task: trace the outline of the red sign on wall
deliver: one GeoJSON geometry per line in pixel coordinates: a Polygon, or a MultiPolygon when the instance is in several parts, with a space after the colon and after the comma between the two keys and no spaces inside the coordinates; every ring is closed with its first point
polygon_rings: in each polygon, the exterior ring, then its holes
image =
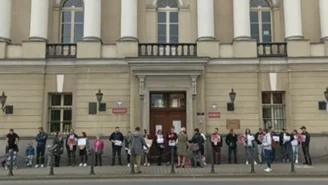
{"type": "Polygon", "coordinates": [[[220,118],[220,112],[209,112],[208,115],[209,118],[220,118]]]}
{"type": "Polygon", "coordinates": [[[127,114],[127,108],[113,108],[112,111],[113,114],[127,114]]]}

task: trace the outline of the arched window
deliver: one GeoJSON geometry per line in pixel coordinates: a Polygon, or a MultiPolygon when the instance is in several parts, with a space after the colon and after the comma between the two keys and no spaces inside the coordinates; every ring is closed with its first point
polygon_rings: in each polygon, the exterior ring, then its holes
{"type": "Polygon", "coordinates": [[[257,40],[257,42],[272,42],[272,23],[271,8],[270,3],[266,0],[251,0],[250,3],[251,11],[250,9],[251,34],[252,38],[257,40]]]}
{"type": "Polygon", "coordinates": [[[82,40],[83,36],[84,13],[83,8],[84,7],[83,0],[65,0],[62,6],[61,21],[61,42],[64,43],[75,43],[82,40]]]}
{"type": "Polygon", "coordinates": [[[179,21],[178,6],[178,2],[175,0],[160,0],[157,2],[158,10],[158,43],[178,43],[179,41],[179,21]]]}

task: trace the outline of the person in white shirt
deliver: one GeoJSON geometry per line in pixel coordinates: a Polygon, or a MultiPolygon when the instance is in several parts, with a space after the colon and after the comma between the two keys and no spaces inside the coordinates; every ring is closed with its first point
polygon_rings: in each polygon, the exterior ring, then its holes
{"type": "Polygon", "coordinates": [[[291,138],[291,143],[293,154],[293,159],[296,164],[298,164],[298,160],[299,144],[298,134],[297,130],[293,130],[291,138]]]}
{"type": "Polygon", "coordinates": [[[163,132],[162,134],[162,130],[158,130],[157,133],[155,140],[157,148],[158,154],[158,164],[156,165],[161,166],[162,164],[163,152],[165,148],[164,141],[165,143],[163,132]]]}
{"type": "Polygon", "coordinates": [[[250,129],[248,127],[245,131],[245,143],[244,141],[245,149],[246,165],[248,165],[250,160],[250,156],[252,159],[253,162],[254,160],[254,164],[257,165],[257,164],[254,158],[255,158],[254,155],[255,142],[255,138],[253,134],[252,136],[250,129]]]}
{"type": "Polygon", "coordinates": [[[263,171],[270,172],[272,171],[271,165],[272,163],[272,139],[271,134],[266,128],[263,132],[264,136],[262,141],[262,145],[264,150],[264,154],[267,165],[267,168],[263,171]]]}

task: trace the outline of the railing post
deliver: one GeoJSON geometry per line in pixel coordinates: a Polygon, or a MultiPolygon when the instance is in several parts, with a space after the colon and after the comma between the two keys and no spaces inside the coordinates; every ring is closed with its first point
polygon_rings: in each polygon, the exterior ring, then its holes
{"type": "Polygon", "coordinates": [[[10,162],[8,177],[9,176],[14,176],[13,171],[13,163],[14,151],[11,150],[9,153],[10,159],[9,163],[10,162]]]}
{"type": "Polygon", "coordinates": [[[213,147],[212,148],[212,158],[211,169],[211,173],[215,173],[214,163],[216,155],[216,153],[213,147]]]}
{"type": "Polygon", "coordinates": [[[91,149],[91,164],[90,175],[95,175],[94,168],[95,156],[94,149],[91,149]]]}
{"type": "Polygon", "coordinates": [[[50,155],[50,169],[49,176],[54,176],[54,154],[52,150],[49,155],[50,155]]]}
{"type": "Polygon", "coordinates": [[[171,150],[171,174],[175,174],[175,170],[174,165],[175,164],[174,161],[174,148],[172,145],[171,150]]]}
{"type": "Polygon", "coordinates": [[[295,159],[294,156],[292,147],[291,145],[291,149],[289,151],[289,156],[291,157],[289,157],[291,164],[291,173],[295,173],[295,161],[296,157],[295,159]]]}
{"type": "MultiPolygon", "coordinates": [[[[252,148],[250,154],[251,152],[251,171],[249,172],[254,173],[255,173],[254,162],[255,162],[254,155],[254,148],[252,148]]],[[[248,152],[247,150],[246,152],[248,152]]]]}

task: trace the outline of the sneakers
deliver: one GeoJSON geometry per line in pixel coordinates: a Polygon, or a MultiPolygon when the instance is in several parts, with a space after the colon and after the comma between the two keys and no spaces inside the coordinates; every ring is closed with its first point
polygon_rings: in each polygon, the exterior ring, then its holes
{"type": "Polygon", "coordinates": [[[44,165],[43,164],[39,167],[44,168],[44,165]]]}
{"type": "Polygon", "coordinates": [[[144,163],[144,166],[150,166],[150,163],[144,163]]]}
{"type": "Polygon", "coordinates": [[[248,163],[250,162],[246,161],[246,165],[250,164],[248,163]]]}
{"type": "Polygon", "coordinates": [[[83,163],[80,163],[79,166],[82,167],[83,165],[83,163]]]}
{"type": "Polygon", "coordinates": [[[83,167],[86,167],[87,165],[87,163],[84,163],[83,167]]]}
{"type": "Polygon", "coordinates": [[[258,162],[254,161],[254,165],[257,165],[257,163],[258,162]]]}
{"type": "Polygon", "coordinates": [[[129,167],[130,167],[130,163],[126,166],[129,167]]]}
{"type": "Polygon", "coordinates": [[[297,161],[296,159],[295,164],[298,164],[298,160],[297,161]]]}
{"type": "Polygon", "coordinates": [[[271,168],[267,168],[263,171],[267,172],[271,172],[273,170],[271,168]]]}
{"type": "Polygon", "coordinates": [[[38,168],[39,166],[40,165],[35,165],[35,168],[38,168]]]}
{"type": "Polygon", "coordinates": [[[137,166],[135,163],[134,167],[136,168],[137,166]]]}

